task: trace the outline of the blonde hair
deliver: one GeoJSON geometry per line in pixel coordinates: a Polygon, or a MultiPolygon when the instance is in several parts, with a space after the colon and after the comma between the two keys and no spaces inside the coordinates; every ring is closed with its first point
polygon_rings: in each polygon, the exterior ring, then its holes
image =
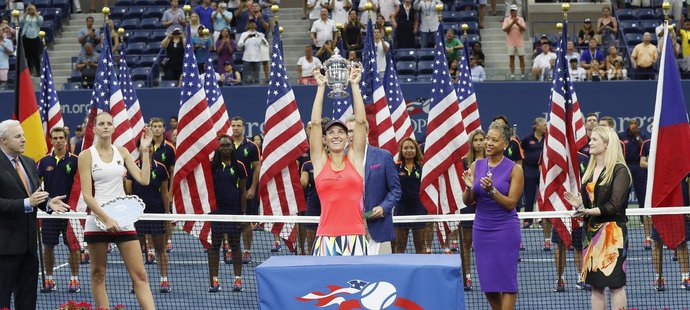
{"type": "Polygon", "coordinates": [[[472,131],[469,136],[468,139],[470,145],[470,149],[466,156],[467,161],[468,165],[470,165],[477,159],[475,154],[474,145],[473,141],[476,135],[480,135],[486,138],[486,133],[480,129],[475,129],[477,130],[472,131]]]}
{"type": "MultiPolygon", "coordinates": [[[[614,173],[614,169],[617,164],[622,164],[628,172],[631,183],[632,183],[631,173],[625,161],[621,146],[620,140],[617,134],[612,128],[603,126],[597,126],[592,130],[592,134],[596,133],[602,140],[607,145],[607,149],[603,155],[605,168],[603,180],[598,185],[604,185],[610,183],[614,173]]],[[[593,173],[597,165],[597,160],[591,159],[583,176],[582,180],[589,180],[593,175],[593,173]]]]}

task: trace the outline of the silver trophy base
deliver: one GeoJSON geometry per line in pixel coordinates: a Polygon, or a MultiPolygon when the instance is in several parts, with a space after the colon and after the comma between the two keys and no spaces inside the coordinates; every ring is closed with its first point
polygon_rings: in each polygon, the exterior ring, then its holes
{"type": "Polygon", "coordinates": [[[332,99],[340,99],[349,97],[349,94],[345,91],[332,91],[328,93],[327,96],[332,99]]]}

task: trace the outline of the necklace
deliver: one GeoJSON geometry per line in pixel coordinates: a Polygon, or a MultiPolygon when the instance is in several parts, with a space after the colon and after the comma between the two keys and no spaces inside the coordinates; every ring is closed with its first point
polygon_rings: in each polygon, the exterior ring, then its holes
{"type": "Polygon", "coordinates": [[[492,176],[492,171],[497,167],[504,161],[505,157],[505,155],[498,164],[493,167],[490,167],[488,164],[489,164],[489,160],[487,159],[487,168],[488,166],[487,176],[490,177],[492,176]]]}

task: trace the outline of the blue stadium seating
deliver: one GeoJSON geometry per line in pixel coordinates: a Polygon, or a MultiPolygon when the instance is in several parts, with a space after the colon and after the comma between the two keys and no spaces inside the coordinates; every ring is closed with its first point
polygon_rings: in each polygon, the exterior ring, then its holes
{"type": "Polygon", "coordinates": [[[636,17],[633,10],[631,9],[620,9],[616,10],[616,12],[617,15],[619,20],[621,21],[628,20],[632,20],[636,19],[636,17]]]}
{"type": "Polygon", "coordinates": [[[138,55],[143,53],[145,49],[146,45],[146,43],[140,42],[136,42],[138,43],[133,43],[127,44],[126,50],[126,54],[129,55],[138,55]]]}
{"type": "Polygon", "coordinates": [[[459,31],[461,31],[460,25],[457,23],[448,23],[444,22],[443,24],[443,28],[444,32],[448,30],[448,29],[452,29],[455,30],[455,33],[459,33],[459,31]]]}
{"type": "Polygon", "coordinates": [[[431,83],[432,76],[430,75],[425,75],[423,76],[417,76],[416,81],[418,83],[431,83]]]}
{"type": "Polygon", "coordinates": [[[175,88],[178,86],[178,82],[174,80],[163,80],[161,81],[160,82],[160,87],[175,88]]]}
{"type": "Polygon", "coordinates": [[[619,27],[623,32],[625,34],[629,34],[642,33],[642,29],[640,27],[640,21],[634,20],[623,20],[622,22],[621,20],[619,27]]]}
{"type": "Polygon", "coordinates": [[[417,57],[417,50],[415,49],[397,49],[395,52],[397,62],[398,61],[416,61],[417,57]]]}
{"type": "Polygon", "coordinates": [[[63,83],[62,90],[77,90],[82,89],[82,86],[80,82],[69,82],[64,84],[63,83]]]}
{"type": "Polygon", "coordinates": [[[468,9],[470,9],[472,10],[476,8],[476,5],[475,0],[458,0],[456,1],[455,2],[455,9],[456,11],[460,11],[468,9]]]}
{"type": "Polygon", "coordinates": [[[413,75],[399,75],[398,78],[399,82],[402,83],[413,83],[416,81],[416,77],[413,75]]]}
{"type": "Polygon", "coordinates": [[[134,5],[137,6],[147,6],[152,5],[151,1],[149,0],[134,0],[134,5]]]}
{"type": "Polygon", "coordinates": [[[396,67],[398,74],[403,75],[415,75],[417,72],[417,62],[415,61],[398,61],[396,67]]]}
{"type": "Polygon", "coordinates": [[[418,61],[417,65],[417,69],[418,75],[429,75],[433,73],[433,67],[434,61],[418,61]]]}
{"type": "Polygon", "coordinates": [[[630,33],[632,34],[627,34],[625,35],[625,39],[628,45],[628,46],[633,47],[638,44],[642,42],[642,35],[637,33],[630,33]]]}
{"type": "Polygon", "coordinates": [[[128,10],[128,14],[127,18],[142,18],[146,9],[145,7],[129,7],[128,10]]]}
{"type": "Polygon", "coordinates": [[[150,41],[154,41],[161,42],[166,36],[165,31],[164,29],[160,29],[158,30],[152,30],[151,33],[150,41]]]}
{"type": "Polygon", "coordinates": [[[156,41],[153,41],[148,43],[145,50],[145,54],[158,54],[162,47],[161,48],[161,43],[156,41]]]}
{"type": "Polygon", "coordinates": [[[433,61],[435,56],[434,57],[434,53],[435,53],[433,49],[421,49],[417,51],[417,59],[421,61],[433,61]]]}
{"type": "Polygon", "coordinates": [[[478,16],[477,11],[471,10],[469,11],[462,11],[458,12],[458,16],[459,22],[463,23],[466,22],[476,22],[480,21],[478,16]]]}
{"type": "Polygon", "coordinates": [[[638,19],[645,20],[652,20],[657,19],[657,16],[653,9],[643,8],[641,8],[636,11],[636,16],[638,19]]]}
{"type": "Polygon", "coordinates": [[[475,34],[479,35],[480,34],[480,30],[478,22],[468,22],[466,23],[469,27],[467,31],[468,33],[469,34],[475,34]]]}
{"type": "Polygon", "coordinates": [[[52,6],[52,1],[50,0],[34,0],[33,3],[36,7],[37,8],[48,8],[52,6]]]}
{"type": "Polygon", "coordinates": [[[140,56],[132,55],[125,55],[126,62],[129,68],[133,68],[138,66],[139,64],[139,60],[140,56]]]}
{"type": "Polygon", "coordinates": [[[63,12],[63,14],[66,14],[66,16],[63,16],[63,18],[68,17],[70,13],[71,3],[71,1],[69,0],[52,0],[52,7],[61,8],[63,12]]]}
{"type": "Polygon", "coordinates": [[[0,0],[0,8],[4,8],[3,9],[7,7],[7,0],[0,0]]]}
{"type": "Polygon", "coordinates": [[[133,84],[135,88],[140,89],[138,88],[143,88],[148,87],[146,81],[142,80],[138,80],[140,81],[133,81],[133,84]]]}
{"type": "Polygon", "coordinates": [[[457,12],[453,11],[442,11],[441,13],[442,17],[442,21],[445,23],[456,23],[459,21],[459,17],[457,12]]]}
{"type": "Polygon", "coordinates": [[[144,18],[142,19],[141,20],[140,29],[157,29],[162,28],[162,26],[160,22],[160,19],[156,18],[144,18]]]}
{"type": "Polygon", "coordinates": [[[127,30],[139,29],[140,20],[138,19],[124,19],[126,20],[122,20],[119,24],[119,27],[115,26],[118,28],[121,27],[127,30]]]}
{"type": "Polygon", "coordinates": [[[144,19],[145,18],[158,18],[158,19],[162,18],[164,11],[165,13],[166,7],[162,6],[159,7],[147,7],[143,14],[144,19]]]}
{"type": "Polygon", "coordinates": [[[135,31],[129,32],[128,41],[128,43],[144,42],[148,42],[150,40],[151,32],[152,31],[144,31],[138,30],[140,31],[135,31]]]}
{"type": "Polygon", "coordinates": [[[128,6],[132,6],[134,5],[134,1],[130,0],[116,0],[114,4],[115,7],[128,6]]]}
{"type": "Polygon", "coordinates": [[[475,42],[480,42],[480,36],[476,34],[468,34],[467,38],[466,40],[471,44],[475,42]]]}
{"type": "Polygon", "coordinates": [[[72,70],[70,76],[70,78],[68,78],[68,82],[81,82],[82,80],[81,72],[78,70],[72,70]]]}
{"type": "Polygon", "coordinates": [[[162,6],[164,6],[169,7],[170,5],[169,0],[152,0],[152,1],[151,5],[162,6]]]}
{"type": "Polygon", "coordinates": [[[113,7],[109,16],[110,19],[118,19],[129,18],[128,13],[128,8],[126,7],[113,7]]]}
{"type": "Polygon", "coordinates": [[[654,20],[643,20],[641,21],[640,22],[640,28],[641,28],[643,32],[650,32],[654,37],[656,32],[656,28],[660,23],[661,22],[654,20]]]}
{"type": "Polygon", "coordinates": [[[136,68],[131,69],[131,76],[133,81],[139,81],[146,80],[148,76],[148,72],[150,71],[150,68],[144,67],[140,67],[136,68]]]}
{"type": "Polygon", "coordinates": [[[55,25],[53,21],[48,20],[44,20],[44,21],[40,29],[46,33],[45,40],[47,44],[51,44],[54,43],[55,33],[55,25]]]}
{"type": "Polygon", "coordinates": [[[139,65],[141,67],[150,68],[153,64],[157,62],[157,56],[155,55],[142,55],[144,56],[140,56],[139,65]]]}
{"type": "Polygon", "coordinates": [[[243,55],[243,52],[234,52],[233,55],[233,61],[235,66],[243,63],[242,59],[243,55]]]}

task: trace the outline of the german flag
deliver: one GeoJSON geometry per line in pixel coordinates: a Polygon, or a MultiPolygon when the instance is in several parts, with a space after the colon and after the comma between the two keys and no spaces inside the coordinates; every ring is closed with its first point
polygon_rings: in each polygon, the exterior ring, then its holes
{"type": "Polygon", "coordinates": [[[23,129],[26,140],[25,150],[24,155],[28,156],[37,161],[41,159],[48,151],[41,118],[38,108],[35,92],[26,60],[22,40],[19,38],[17,50],[17,81],[15,87],[15,100],[14,113],[13,117],[20,122],[23,129]]]}

